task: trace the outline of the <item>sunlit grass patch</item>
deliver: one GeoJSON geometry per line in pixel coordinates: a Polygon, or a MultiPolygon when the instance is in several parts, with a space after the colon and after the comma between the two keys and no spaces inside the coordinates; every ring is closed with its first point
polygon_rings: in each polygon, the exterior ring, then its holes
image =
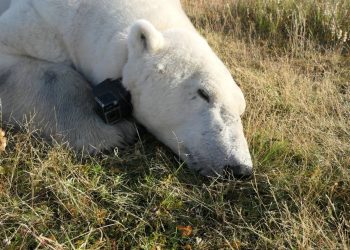
{"type": "Polygon", "coordinates": [[[259,38],[269,41],[271,46],[281,46],[288,50],[306,46],[309,42],[314,42],[318,45],[329,47],[334,47],[341,48],[348,52],[350,43],[350,23],[349,19],[350,11],[350,2],[346,0],[337,1],[287,0],[233,0],[229,1],[221,0],[210,1],[210,2],[200,0],[196,1],[188,1],[184,0],[185,5],[189,6],[189,14],[193,21],[199,26],[217,32],[230,33],[250,39],[248,40],[259,38]]]}

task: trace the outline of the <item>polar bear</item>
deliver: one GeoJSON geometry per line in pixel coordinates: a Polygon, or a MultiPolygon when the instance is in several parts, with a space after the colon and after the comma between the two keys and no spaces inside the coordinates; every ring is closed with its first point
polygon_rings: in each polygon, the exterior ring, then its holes
{"type": "Polygon", "coordinates": [[[10,0],[2,0],[0,3],[0,15],[6,10],[7,10],[10,4],[10,0]]]}
{"type": "Polygon", "coordinates": [[[98,151],[117,146],[122,147],[132,143],[136,135],[134,121],[129,118],[114,125],[105,124],[94,111],[94,103],[90,85],[95,86],[105,80],[122,78],[122,84],[131,94],[134,119],[184,160],[190,168],[204,175],[221,175],[226,169],[238,177],[246,177],[252,174],[252,162],[240,117],[246,108],[245,100],[242,92],[223,63],[215,54],[206,41],[196,30],[184,12],[179,0],[45,0],[12,0],[10,8],[0,16],[0,94],[3,120],[7,123],[22,122],[24,116],[40,129],[45,137],[51,136],[65,140],[74,148],[98,151]]]}

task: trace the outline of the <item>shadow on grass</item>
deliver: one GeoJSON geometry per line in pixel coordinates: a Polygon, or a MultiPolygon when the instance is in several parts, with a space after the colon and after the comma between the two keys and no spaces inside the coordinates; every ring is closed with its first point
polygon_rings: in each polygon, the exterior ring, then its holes
{"type": "MultiPolygon", "coordinates": [[[[177,157],[148,134],[143,135],[140,142],[124,151],[96,156],[87,156],[75,154],[61,146],[49,146],[37,137],[23,133],[10,136],[10,143],[8,151],[1,159],[1,164],[6,170],[0,177],[0,184],[6,188],[0,196],[0,211],[6,211],[0,221],[5,227],[0,230],[0,236],[16,235],[12,240],[12,246],[38,247],[41,243],[39,235],[53,238],[57,244],[80,246],[84,244],[92,248],[96,247],[102,236],[104,246],[110,247],[114,245],[126,247],[142,246],[146,249],[161,245],[167,249],[176,249],[188,244],[196,245],[200,239],[209,246],[227,247],[226,238],[239,240],[243,246],[247,247],[256,245],[273,247],[274,242],[280,241],[292,225],[285,220],[297,221],[304,208],[298,198],[307,195],[307,181],[296,183],[291,175],[276,171],[272,168],[287,168],[294,158],[291,150],[287,143],[259,136],[253,139],[252,148],[255,153],[256,173],[252,180],[246,181],[238,181],[231,178],[208,178],[202,177],[188,169],[185,165],[178,161],[177,157]],[[178,226],[190,226],[191,230],[190,236],[185,236],[178,230],[178,226]],[[304,186],[302,191],[298,190],[297,186],[304,186]]],[[[339,221],[344,207],[339,206],[335,214],[328,217],[330,225],[339,221]]],[[[318,199],[317,207],[323,206],[325,211],[329,208],[328,199],[318,199]]],[[[306,198],[311,205],[316,204],[312,198],[306,198]]],[[[294,161],[295,165],[302,162],[302,158],[294,161]]]]}

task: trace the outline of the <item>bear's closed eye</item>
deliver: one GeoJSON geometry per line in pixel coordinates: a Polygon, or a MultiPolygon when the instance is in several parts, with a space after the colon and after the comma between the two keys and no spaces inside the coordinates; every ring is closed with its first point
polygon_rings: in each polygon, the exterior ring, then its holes
{"type": "Polygon", "coordinates": [[[206,102],[210,103],[210,97],[208,93],[204,90],[203,89],[199,89],[197,92],[201,98],[205,100],[206,102]]]}

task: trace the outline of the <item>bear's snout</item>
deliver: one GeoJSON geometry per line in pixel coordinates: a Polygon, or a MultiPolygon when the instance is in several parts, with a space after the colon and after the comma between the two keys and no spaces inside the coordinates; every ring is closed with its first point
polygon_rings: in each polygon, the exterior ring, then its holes
{"type": "Polygon", "coordinates": [[[227,165],[226,167],[225,165],[224,172],[225,174],[231,176],[233,175],[236,179],[245,180],[251,178],[251,175],[252,177],[254,171],[252,166],[244,165],[227,165]]]}

